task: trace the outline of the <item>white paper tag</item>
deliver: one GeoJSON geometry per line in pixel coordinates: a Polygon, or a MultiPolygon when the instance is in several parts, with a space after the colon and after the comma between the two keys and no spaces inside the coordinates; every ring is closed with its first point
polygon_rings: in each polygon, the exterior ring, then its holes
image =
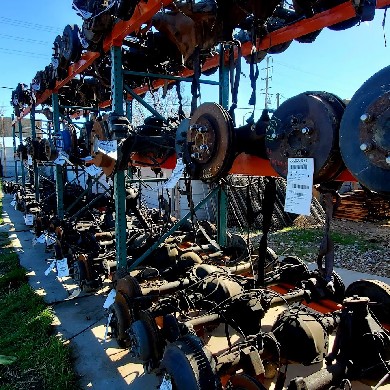
{"type": "Polygon", "coordinates": [[[107,141],[100,141],[99,139],[98,144],[98,151],[105,154],[114,159],[117,160],[117,140],[107,141]]]}
{"type": "Polygon", "coordinates": [[[48,235],[47,237],[46,235],[46,245],[51,246],[49,245],[53,245],[56,241],[56,238],[52,236],[48,235]]]}
{"type": "Polygon", "coordinates": [[[57,272],[57,276],[60,278],[69,276],[69,269],[66,258],[61,259],[63,260],[57,260],[57,266],[56,264],[57,272]]]}
{"type": "Polygon", "coordinates": [[[54,164],[61,165],[61,166],[67,163],[71,164],[71,162],[69,160],[69,156],[66,152],[62,151],[60,151],[58,156],[56,160],[54,160],[54,164]]]}
{"type": "Polygon", "coordinates": [[[54,159],[54,164],[63,166],[66,162],[66,161],[60,154],[55,161],[54,159]]]}
{"type": "Polygon", "coordinates": [[[101,174],[102,172],[102,168],[98,167],[94,165],[91,165],[84,170],[91,176],[97,176],[101,174]]]}
{"type": "Polygon", "coordinates": [[[28,156],[27,161],[28,165],[32,165],[33,163],[32,156],[28,154],[27,158],[28,156]]]}
{"type": "Polygon", "coordinates": [[[178,158],[177,161],[176,165],[169,179],[164,183],[163,187],[166,189],[170,189],[174,188],[177,183],[180,179],[182,175],[185,168],[182,158],[178,158]]]}
{"type": "Polygon", "coordinates": [[[112,289],[108,295],[103,305],[103,308],[106,309],[107,309],[114,303],[116,295],[116,290],[112,289]]]}
{"type": "Polygon", "coordinates": [[[111,321],[113,314],[114,313],[110,313],[108,316],[106,326],[104,337],[104,342],[107,342],[107,338],[109,325],[111,321]]]}
{"type": "Polygon", "coordinates": [[[165,375],[161,384],[159,388],[161,390],[172,390],[172,384],[171,380],[168,375],[165,375]]]}
{"type": "Polygon", "coordinates": [[[14,200],[12,201],[11,201],[10,205],[13,207],[15,207],[16,203],[16,201],[14,200]]]}
{"type": "Polygon", "coordinates": [[[73,299],[79,296],[81,292],[81,289],[80,288],[76,288],[71,294],[68,298],[69,300],[72,299],[73,299]]]}
{"type": "Polygon", "coordinates": [[[24,217],[25,222],[26,226],[33,226],[34,219],[34,215],[32,214],[26,214],[24,217]]]}
{"type": "Polygon", "coordinates": [[[310,215],[310,209],[312,198],[313,179],[314,167],[314,158],[288,158],[288,168],[287,183],[285,205],[284,210],[287,212],[303,215],[310,215]]]}
{"type": "Polygon", "coordinates": [[[46,242],[46,238],[45,234],[41,234],[36,240],[37,240],[37,244],[38,243],[44,244],[46,242]]]}
{"type": "Polygon", "coordinates": [[[45,272],[45,275],[48,276],[50,272],[54,269],[56,264],[56,261],[55,258],[45,272]]]}

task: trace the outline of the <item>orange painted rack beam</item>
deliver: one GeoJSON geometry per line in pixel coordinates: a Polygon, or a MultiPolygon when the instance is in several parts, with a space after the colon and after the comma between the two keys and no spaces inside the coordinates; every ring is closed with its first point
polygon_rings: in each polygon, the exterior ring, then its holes
{"type": "MultiPolygon", "coordinates": [[[[302,20],[273,32],[267,35],[257,42],[256,50],[265,50],[272,46],[287,42],[293,39],[337,23],[350,19],[356,15],[355,7],[348,1],[331,9],[315,15],[313,17],[302,20]]],[[[141,2],[137,7],[132,17],[129,21],[121,21],[116,24],[111,32],[106,38],[103,45],[104,52],[108,50],[113,46],[120,46],[127,35],[139,29],[142,25],[150,20],[162,7],[167,6],[173,2],[172,0],[148,0],[148,2],[141,2]]],[[[99,53],[93,52],[87,52],[82,55],[81,60],[69,67],[68,75],[65,79],[58,82],[54,91],[57,91],[77,75],[81,73],[87,68],[99,57],[99,53]]],[[[219,55],[215,56],[207,60],[203,66],[202,70],[205,71],[219,66],[219,55]]],[[[47,90],[38,97],[37,101],[37,105],[45,102],[53,91],[47,90]]],[[[242,48],[242,52],[244,56],[248,55],[252,52],[252,47],[251,43],[245,43],[242,48]]],[[[383,8],[390,5],[390,0],[377,0],[377,8],[383,8]]],[[[177,75],[183,77],[188,77],[192,75],[194,71],[186,69],[177,75]]],[[[152,85],[155,90],[164,85],[165,80],[156,80],[152,85]]],[[[145,87],[135,88],[135,92],[140,95],[148,91],[149,87],[145,87]]],[[[20,119],[30,113],[30,107],[26,108],[18,119],[20,119]]],[[[108,102],[104,102],[103,106],[107,106],[108,102]]]]}
{"type": "MultiPolygon", "coordinates": [[[[357,15],[352,2],[347,2],[331,9],[315,15],[313,17],[305,19],[270,33],[257,41],[256,50],[266,50],[273,46],[290,41],[294,39],[326,27],[349,19],[357,15]]],[[[220,62],[219,55],[215,56],[207,60],[203,66],[201,71],[206,71],[218,67],[220,62]]],[[[252,50],[252,44],[249,42],[242,45],[242,56],[250,55],[252,50]]],[[[377,8],[382,8],[390,5],[390,0],[377,0],[377,8]]],[[[158,89],[166,83],[166,80],[157,80],[151,84],[154,89],[158,89]]],[[[137,88],[133,91],[139,95],[145,94],[149,89],[149,86],[137,88]]],[[[193,71],[188,68],[178,74],[178,76],[183,77],[188,77],[192,75],[193,71]]]]}

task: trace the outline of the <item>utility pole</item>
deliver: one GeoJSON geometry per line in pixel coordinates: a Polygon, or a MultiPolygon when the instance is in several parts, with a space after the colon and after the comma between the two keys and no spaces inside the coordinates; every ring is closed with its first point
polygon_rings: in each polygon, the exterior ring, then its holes
{"type": "Polygon", "coordinates": [[[279,108],[280,104],[280,93],[276,93],[276,107],[279,108]]]}
{"type": "Polygon", "coordinates": [[[2,112],[1,117],[2,134],[3,150],[3,161],[2,161],[4,176],[6,173],[6,155],[5,138],[5,134],[4,119],[4,115],[2,112]]]}
{"type": "Polygon", "coordinates": [[[265,80],[265,101],[264,108],[267,109],[268,109],[269,103],[269,91],[270,87],[269,83],[272,78],[272,76],[270,76],[270,69],[271,69],[270,65],[270,61],[271,57],[267,55],[266,60],[266,67],[262,69],[266,71],[266,77],[261,79],[264,80],[265,80]]]}

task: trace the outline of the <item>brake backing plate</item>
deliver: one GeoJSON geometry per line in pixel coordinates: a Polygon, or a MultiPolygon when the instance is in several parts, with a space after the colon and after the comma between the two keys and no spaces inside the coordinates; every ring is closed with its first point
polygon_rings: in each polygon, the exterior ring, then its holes
{"type": "Polygon", "coordinates": [[[288,158],[314,158],[314,183],[330,181],[341,172],[343,165],[338,146],[339,126],[345,106],[341,99],[334,95],[324,92],[305,92],[287,100],[275,111],[268,125],[266,135],[266,146],[267,154],[272,166],[279,175],[287,178],[288,158]]]}
{"type": "Polygon", "coordinates": [[[375,74],[364,83],[353,96],[345,111],[340,128],[340,147],[342,156],[346,166],[362,185],[373,191],[390,196],[390,72],[390,65],[375,74]]]}

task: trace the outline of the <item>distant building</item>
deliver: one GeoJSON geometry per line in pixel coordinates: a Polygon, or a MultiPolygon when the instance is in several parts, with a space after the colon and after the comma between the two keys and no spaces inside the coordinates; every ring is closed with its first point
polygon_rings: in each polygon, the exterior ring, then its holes
{"type": "MultiPolygon", "coordinates": [[[[0,137],[4,136],[5,137],[12,137],[13,135],[12,123],[12,119],[9,117],[0,117],[0,137]]],[[[31,123],[30,119],[23,118],[22,121],[23,137],[31,137],[31,123]]],[[[38,137],[41,133],[40,129],[42,128],[42,121],[40,120],[36,120],[35,122],[36,126],[36,131],[38,137]]],[[[17,136],[19,133],[19,124],[17,123],[15,128],[17,136]]]]}

